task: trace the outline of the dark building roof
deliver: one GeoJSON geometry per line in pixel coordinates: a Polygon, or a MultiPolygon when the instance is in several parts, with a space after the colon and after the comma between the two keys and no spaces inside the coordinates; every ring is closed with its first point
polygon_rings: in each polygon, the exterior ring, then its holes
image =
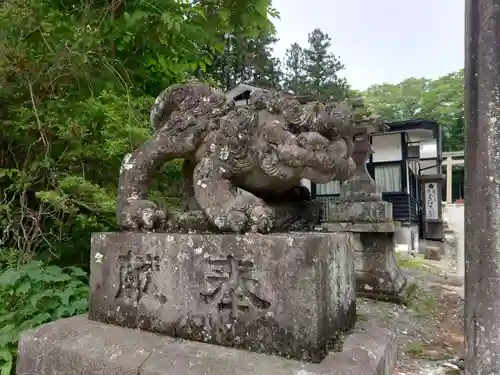
{"type": "Polygon", "coordinates": [[[390,131],[396,131],[416,129],[424,129],[432,131],[434,138],[440,139],[441,133],[441,124],[437,122],[432,120],[418,119],[414,119],[412,120],[407,120],[388,122],[385,124],[389,127],[390,131]]]}

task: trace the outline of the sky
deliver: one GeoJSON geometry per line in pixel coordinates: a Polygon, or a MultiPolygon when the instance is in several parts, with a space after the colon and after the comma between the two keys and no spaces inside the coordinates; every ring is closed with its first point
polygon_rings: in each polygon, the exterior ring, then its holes
{"type": "Polygon", "coordinates": [[[397,83],[409,77],[419,77],[436,78],[462,68],[464,61],[464,0],[273,0],[273,6],[280,12],[280,20],[274,21],[280,39],[275,48],[275,55],[281,58],[292,43],[296,42],[303,46],[307,46],[307,34],[317,27],[328,34],[332,39],[332,51],[347,68],[341,72],[354,89],[364,89],[373,84],[388,83],[397,83]]]}

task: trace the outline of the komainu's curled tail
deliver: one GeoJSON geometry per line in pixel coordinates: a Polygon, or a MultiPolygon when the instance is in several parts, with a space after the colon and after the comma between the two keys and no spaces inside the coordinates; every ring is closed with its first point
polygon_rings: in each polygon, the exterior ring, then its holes
{"type": "Polygon", "coordinates": [[[177,84],[170,86],[158,95],[152,108],[150,114],[150,122],[154,130],[158,130],[175,114],[181,114],[184,116],[193,116],[198,117],[205,116],[209,118],[219,117],[224,115],[234,108],[234,101],[226,99],[225,94],[203,83],[197,83],[189,82],[187,83],[177,84]]]}

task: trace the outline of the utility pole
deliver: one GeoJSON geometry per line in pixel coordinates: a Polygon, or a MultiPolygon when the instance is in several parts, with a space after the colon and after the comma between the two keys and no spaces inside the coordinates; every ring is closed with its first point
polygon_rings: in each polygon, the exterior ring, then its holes
{"type": "Polygon", "coordinates": [[[466,132],[465,171],[465,331],[466,352],[465,357],[466,375],[487,375],[500,374],[500,0],[466,0],[465,35],[465,110],[466,132]]]}

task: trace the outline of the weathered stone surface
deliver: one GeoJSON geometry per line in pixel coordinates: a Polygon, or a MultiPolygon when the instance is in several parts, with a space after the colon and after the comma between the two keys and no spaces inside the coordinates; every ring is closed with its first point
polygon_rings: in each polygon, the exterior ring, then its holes
{"type": "Polygon", "coordinates": [[[90,319],[132,328],[137,328],[194,340],[318,361],[325,355],[327,346],[335,344],[338,332],[350,328],[355,319],[354,271],[352,253],[352,233],[321,233],[252,235],[152,234],[127,232],[95,234],[92,239],[91,290],[90,319]]]}
{"type": "Polygon", "coordinates": [[[143,331],[137,331],[105,324],[89,320],[84,317],[74,317],[43,325],[22,334],[19,345],[19,356],[17,370],[17,375],[128,375],[222,375],[345,375],[349,374],[380,375],[391,375],[395,365],[397,347],[395,335],[390,331],[376,327],[369,322],[365,322],[360,330],[348,336],[344,342],[341,352],[329,354],[321,363],[315,364],[202,343],[177,340],[143,331]]]}
{"type": "MultiPolygon", "coordinates": [[[[124,230],[163,231],[168,216],[153,203],[148,200],[148,184],[155,170],[167,161],[177,158],[184,158],[183,174],[186,184],[186,194],[193,199],[190,209],[196,206],[205,212],[209,222],[223,232],[254,232],[267,233],[274,228],[275,218],[274,210],[267,204],[267,197],[273,196],[286,202],[288,193],[297,189],[302,179],[307,179],[315,183],[324,183],[334,180],[346,180],[352,175],[354,164],[351,154],[353,137],[358,121],[352,108],[342,103],[324,103],[316,102],[303,105],[285,93],[266,91],[259,91],[252,94],[248,106],[235,108],[235,103],[225,97],[224,93],[204,84],[191,82],[168,87],[158,97],[151,111],[151,123],[155,131],[151,138],[136,150],[124,157],[119,179],[117,217],[120,228],[124,230]],[[244,196],[237,194],[237,187],[250,193],[244,196]]],[[[363,130],[369,122],[369,119],[363,119],[363,130]]]]}
{"type": "Polygon", "coordinates": [[[385,233],[389,233],[394,232],[401,227],[401,223],[392,221],[394,222],[376,223],[361,223],[339,222],[333,222],[323,223],[321,226],[322,229],[329,232],[338,232],[347,231],[359,233],[374,232],[385,233]]]}
{"type": "Polygon", "coordinates": [[[346,231],[353,232],[353,242],[356,279],[356,294],[370,297],[378,298],[382,295],[395,296],[400,294],[407,282],[406,278],[396,262],[394,244],[394,232],[399,226],[399,222],[390,222],[386,223],[326,223],[322,224],[322,229],[328,231],[337,232],[346,231]]]}
{"type": "MultiPolygon", "coordinates": [[[[373,153],[368,132],[366,131],[356,135],[354,139],[353,149],[353,153],[352,157],[355,164],[355,169],[351,178],[344,182],[341,187],[340,199],[343,201],[382,201],[382,187],[376,184],[368,172],[366,167],[369,156],[373,153]]],[[[383,129],[383,125],[382,122],[379,126],[379,130],[383,129]]]]}
{"type": "MultiPolygon", "coordinates": [[[[45,324],[35,329],[24,332],[19,341],[19,355],[16,374],[21,375],[68,375],[95,374],[118,375],[137,375],[140,367],[151,354],[157,344],[154,340],[153,335],[143,334],[134,334],[129,330],[120,329],[114,326],[92,322],[85,317],[79,317],[59,320],[53,323],[45,324]]],[[[164,346],[175,340],[170,338],[163,338],[164,346]]]]}
{"type": "Polygon", "coordinates": [[[382,197],[383,188],[375,183],[375,181],[368,174],[369,178],[362,180],[352,179],[344,182],[341,186],[341,199],[347,201],[380,201],[382,197]]]}
{"type": "Polygon", "coordinates": [[[442,252],[444,252],[444,244],[441,244],[441,246],[429,245],[429,243],[426,247],[424,254],[424,259],[427,259],[436,261],[440,261],[442,258],[442,252]]]}
{"type": "Polygon", "coordinates": [[[341,201],[337,202],[332,202],[328,207],[328,212],[323,212],[322,220],[328,222],[354,222],[358,223],[371,222],[379,223],[392,222],[393,218],[392,209],[392,204],[384,201],[366,201],[364,202],[341,201]]]}
{"type": "Polygon", "coordinates": [[[356,280],[356,288],[357,292],[370,292],[393,295],[397,295],[406,284],[406,279],[399,267],[396,261],[393,240],[393,233],[375,233],[360,233],[355,235],[354,241],[356,280]]]}
{"type": "MultiPolygon", "coordinates": [[[[320,202],[311,200],[312,201],[292,202],[269,202],[269,206],[274,210],[274,224],[272,232],[305,231],[312,231],[320,222],[322,214],[322,206],[320,202]]],[[[189,233],[193,232],[202,233],[220,233],[221,231],[210,222],[204,211],[200,210],[195,210],[191,211],[175,213],[170,216],[164,232],[175,233],[189,233]]]]}
{"type": "Polygon", "coordinates": [[[318,201],[308,201],[310,202],[305,202],[274,204],[272,206],[275,211],[275,231],[312,231],[320,222],[322,214],[322,204],[318,201]]]}

